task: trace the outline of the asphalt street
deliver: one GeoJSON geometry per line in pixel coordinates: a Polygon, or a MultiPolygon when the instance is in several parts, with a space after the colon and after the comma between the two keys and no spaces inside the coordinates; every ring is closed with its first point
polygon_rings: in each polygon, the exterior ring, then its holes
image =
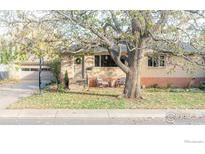
{"type": "Polygon", "coordinates": [[[109,119],[105,118],[0,118],[0,125],[204,125],[205,123],[205,119],[200,118],[192,119],[187,119],[181,120],[183,119],[173,121],[171,122],[166,119],[162,118],[113,118],[109,119]]]}

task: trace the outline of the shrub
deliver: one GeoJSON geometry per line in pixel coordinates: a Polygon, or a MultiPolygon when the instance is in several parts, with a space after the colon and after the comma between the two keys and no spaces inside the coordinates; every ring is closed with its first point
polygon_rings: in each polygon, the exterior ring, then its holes
{"type": "Polygon", "coordinates": [[[205,90],[205,80],[203,81],[201,81],[200,84],[200,89],[205,90]]]}
{"type": "Polygon", "coordinates": [[[69,79],[67,71],[67,69],[64,76],[64,82],[66,90],[67,89],[69,89],[69,79]]]}
{"type": "Polygon", "coordinates": [[[53,74],[55,78],[57,86],[59,83],[60,85],[60,61],[57,57],[57,59],[55,59],[48,64],[48,66],[49,66],[51,71],[53,74]]]}
{"type": "Polygon", "coordinates": [[[148,87],[152,88],[159,88],[159,85],[158,84],[154,84],[148,87]]]}
{"type": "Polygon", "coordinates": [[[64,92],[64,90],[65,86],[63,84],[59,84],[58,87],[58,92],[64,92]]]}
{"type": "Polygon", "coordinates": [[[166,88],[172,88],[173,87],[171,83],[168,83],[166,88]]]}

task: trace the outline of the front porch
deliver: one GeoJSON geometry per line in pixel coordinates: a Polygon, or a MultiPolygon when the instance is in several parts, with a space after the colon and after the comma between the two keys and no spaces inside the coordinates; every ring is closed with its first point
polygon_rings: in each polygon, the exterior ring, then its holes
{"type": "Polygon", "coordinates": [[[100,78],[108,82],[110,87],[114,87],[117,80],[125,77],[125,73],[118,67],[114,66],[113,67],[109,66],[110,67],[100,66],[96,66],[95,55],[76,55],[66,54],[61,56],[61,79],[63,82],[64,75],[67,70],[68,74],[71,83],[84,83],[84,80],[88,85],[90,87],[95,87],[97,86],[96,79],[99,78],[100,78]]]}

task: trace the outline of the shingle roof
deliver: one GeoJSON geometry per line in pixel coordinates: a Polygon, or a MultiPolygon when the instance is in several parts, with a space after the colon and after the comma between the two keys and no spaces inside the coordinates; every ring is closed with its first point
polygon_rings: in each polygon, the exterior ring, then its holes
{"type": "MultiPolygon", "coordinates": [[[[108,52],[108,50],[106,48],[102,47],[97,47],[90,49],[83,49],[79,52],[78,52],[81,48],[81,46],[79,45],[72,45],[69,50],[67,49],[62,50],[61,54],[62,53],[74,53],[72,54],[79,53],[88,53],[90,52],[95,53],[99,53],[108,52]]],[[[184,50],[182,51],[189,53],[196,52],[196,50],[191,44],[186,42],[181,42],[183,43],[178,43],[178,47],[182,49],[184,50]]],[[[156,50],[158,49],[158,51],[165,52],[165,51],[168,52],[175,52],[175,49],[170,49],[170,48],[167,44],[163,43],[159,44],[158,43],[156,50]]],[[[121,51],[126,53],[127,49],[126,45],[121,45],[121,51]]],[[[201,51],[201,52],[205,53],[205,49],[201,51]]]]}

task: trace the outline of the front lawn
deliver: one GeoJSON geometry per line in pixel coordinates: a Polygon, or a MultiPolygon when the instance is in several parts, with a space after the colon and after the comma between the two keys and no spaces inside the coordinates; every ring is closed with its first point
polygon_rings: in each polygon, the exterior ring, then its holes
{"type": "Polygon", "coordinates": [[[129,109],[145,108],[147,109],[170,108],[194,108],[198,109],[201,108],[205,108],[205,92],[198,90],[189,90],[189,91],[178,89],[173,89],[169,90],[165,89],[148,89],[144,90],[143,95],[144,99],[140,100],[131,100],[118,97],[122,93],[122,88],[90,88],[90,90],[82,92],[83,91],[78,91],[54,92],[44,91],[42,95],[35,94],[32,96],[24,98],[16,103],[9,106],[10,109],[26,109],[30,108],[35,109],[52,109],[50,108],[58,109],[62,108],[63,109],[129,109]]]}
{"type": "Polygon", "coordinates": [[[7,84],[14,83],[18,82],[18,80],[14,79],[3,79],[5,80],[0,80],[0,85],[7,84]]]}

